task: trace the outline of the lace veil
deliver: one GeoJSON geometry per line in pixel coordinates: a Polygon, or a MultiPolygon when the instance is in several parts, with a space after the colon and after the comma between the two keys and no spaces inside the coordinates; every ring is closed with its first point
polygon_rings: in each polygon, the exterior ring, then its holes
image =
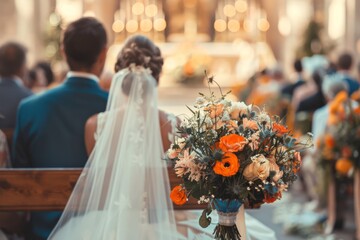
{"type": "Polygon", "coordinates": [[[156,83],[149,70],[136,66],[119,71],[114,77],[111,85],[109,98],[106,110],[104,114],[105,121],[102,131],[99,135],[94,149],[77,183],[60,220],[48,239],[91,239],[95,240],[146,239],[167,240],[182,238],[177,235],[172,204],[169,199],[169,181],[163,154],[157,104],[157,92],[156,83]]]}

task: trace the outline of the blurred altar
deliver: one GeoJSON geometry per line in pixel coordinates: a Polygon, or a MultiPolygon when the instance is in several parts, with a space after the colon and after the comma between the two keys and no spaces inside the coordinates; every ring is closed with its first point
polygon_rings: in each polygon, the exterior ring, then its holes
{"type": "MultiPolygon", "coordinates": [[[[29,63],[42,59],[51,61],[56,71],[60,71],[64,66],[61,55],[60,36],[66,24],[82,16],[93,16],[98,18],[105,24],[109,37],[109,48],[106,71],[111,73],[117,53],[128,36],[135,34],[144,34],[156,42],[165,57],[165,65],[160,86],[193,85],[201,85],[204,78],[204,70],[214,75],[221,84],[227,86],[244,84],[252,75],[264,69],[281,66],[285,73],[291,72],[291,64],[299,47],[304,41],[304,33],[313,19],[320,23],[327,36],[341,48],[345,47],[352,51],[356,51],[360,45],[356,39],[360,33],[355,28],[355,22],[359,17],[356,11],[360,6],[356,0],[278,0],[274,1],[262,0],[45,0],[11,0],[0,2],[0,24],[2,31],[0,42],[17,39],[29,48],[29,63]]],[[[313,50],[319,49],[319,42],[310,42],[313,50]]]]}

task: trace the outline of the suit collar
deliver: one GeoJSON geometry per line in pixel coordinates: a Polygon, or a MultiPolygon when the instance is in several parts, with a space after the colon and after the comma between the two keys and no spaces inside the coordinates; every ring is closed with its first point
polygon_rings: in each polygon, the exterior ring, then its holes
{"type": "Polygon", "coordinates": [[[96,75],[84,72],[73,71],[69,71],[67,74],[67,78],[76,77],[80,78],[84,78],[91,79],[97,82],[97,83],[99,82],[99,78],[96,75]]]}
{"type": "Polygon", "coordinates": [[[74,76],[70,76],[65,80],[64,85],[72,87],[89,88],[99,88],[99,86],[97,82],[93,79],[84,77],[74,76]]]}

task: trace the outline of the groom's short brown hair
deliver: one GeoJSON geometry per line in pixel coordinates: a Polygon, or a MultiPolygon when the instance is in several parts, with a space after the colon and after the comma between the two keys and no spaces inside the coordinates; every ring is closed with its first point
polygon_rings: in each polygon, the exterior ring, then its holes
{"type": "Polygon", "coordinates": [[[101,52],[107,43],[107,37],[106,32],[102,24],[96,19],[92,17],[85,17],[71,23],[66,29],[64,33],[63,40],[63,44],[64,50],[70,70],[87,69],[91,69],[91,68],[97,60],[101,52]]]}

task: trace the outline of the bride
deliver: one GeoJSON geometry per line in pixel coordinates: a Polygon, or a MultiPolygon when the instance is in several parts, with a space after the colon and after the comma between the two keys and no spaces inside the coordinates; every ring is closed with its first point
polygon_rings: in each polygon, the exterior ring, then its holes
{"type": "MultiPolygon", "coordinates": [[[[48,239],[91,239],[98,240],[107,239],[111,240],[134,239],[158,240],[187,239],[211,239],[211,233],[197,229],[197,219],[200,213],[183,210],[174,212],[169,196],[170,189],[166,165],[163,159],[164,150],[170,146],[177,119],[171,115],[159,110],[157,106],[157,86],[163,63],[160,51],[149,39],[143,36],[137,35],[128,39],[120,53],[115,68],[116,73],[111,85],[106,111],[89,119],[86,125],[85,141],[90,157],[80,176],[61,218],[48,239]]],[[[275,239],[275,233],[251,217],[246,216],[246,239],[275,239]],[[251,229],[261,233],[252,234],[251,229]]]]}

